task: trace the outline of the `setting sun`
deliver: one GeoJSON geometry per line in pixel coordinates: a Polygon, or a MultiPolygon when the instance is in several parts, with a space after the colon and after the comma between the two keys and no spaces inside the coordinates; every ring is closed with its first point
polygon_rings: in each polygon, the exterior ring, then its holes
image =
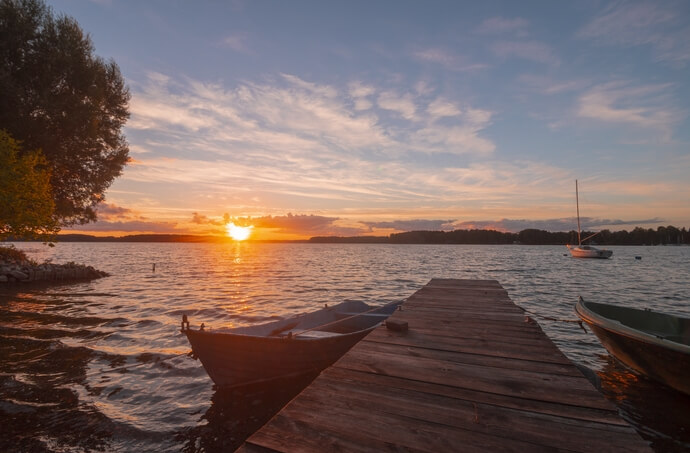
{"type": "Polygon", "coordinates": [[[246,240],[250,236],[253,226],[248,226],[244,227],[236,225],[232,222],[231,222],[226,225],[226,231],[228,235],[233,239],[237,241],[241,241],[246,240]]]}

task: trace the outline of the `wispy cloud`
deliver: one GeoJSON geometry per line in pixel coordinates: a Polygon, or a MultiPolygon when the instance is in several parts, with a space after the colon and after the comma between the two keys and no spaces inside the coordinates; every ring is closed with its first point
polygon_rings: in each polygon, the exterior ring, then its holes
{"type": "Polygon", "coordinates": [[[473,62],[467,57],[442,48],[432,48],[417,49],[411,54],[416,59],[423,62],[438,64],[452,71],[462,72],[483,70],[489,67],[488,64],[473,62]]]}
{"type": "Polygon", "coordinates": [[[376,89],[372,86],[356,81],[349,84],[349,92],[354,101],[354,107],[355,111],[359,111],[371,109],[373,106],[373,102],[371,98],[376,92],[376,89]]]}
{"type": "Polygon", "coordinates": [[[238,52],[247,53],[251,53],[247,43],[248,37],[247,33],[234,33],[236,34],[229,35],[222,39],[221,44],[225,47],[232,49],[238,52]]]}
{"type": "Polygon", "coordinates": [[[380,108],[398,113],[404,118],[408,120],[414,120],[417,107],[416,106],[411,95],[407,94],[401,95],[391,91],[384,91],[378,96],[377,103],[380,108]]]}
{"type": "Polygon", "coordinates": [[[626,47],[647,45],[651,46],[655,59],[684,66],[690,61],[690,28],[687,24],[688,10],[686,2],[682,1],[661,2],[645,1],[619,1],[609,5],[587,24],[579,30],[577,34],[580,38],[592,40],[601,45],[626,47]]]}
{"type": "Polygon", "coordinates": [[[427,110],[432,119],[436,119],[446,117],[455,117],[461,115],[461,110],[453,103],[441,98],[437,98],[428,105],[427,110]]]}
{"type": "Polygon", "coordinates": [[[476,32],[482,34],[494,35],[495,34],[513,34],[517,36],[525,36],[527,33],[527,29],[529,24],[527,20],[518,17],[514,18],[492,17],[484,21],[476,28],[476,32]]]}
{"type": "Polygon", "coordinates": [[[137,146],[142,152],[165,148],[168,156],[172,150],[186,148],[186,155],[191,149],[222,155],[241,155],[243,160],[269,159],[273,156],[292,156],[303,161],[306,152],[318,153],[318,159],[348,160],[356,155],[365,156],[373,152],[396,155],[409,151],[437,152],[484,153],[494,147],[489,139],[478,136],[490,122],[486,115],[478,120],[476,113],[484,110],[466,106],[453,128],[435,130],[433,136],[424,130],[425,124],[442,114],[447,115],[454,113],[448,106],[462,102],[436,99],[429,100],[430,88],[423,92],[399,92],[354,82],[342,91],[334,86],[312,83],[287,73],[265,83],[246,82],[229,89],[221,86],[192,80],[173,81],[163,75],[153,73],[148,84],[135,91],[131,105],[132,117],[128,128],[156,132],[160,141],[150,147],[137,146]],[[410,136],[416,136],[415,144],[408,143],[410,136]],[[444,147],[448,142],[454,145],[450,151],[444,147]]]}
{"type": "Polygon", "coordinates": [[[540,63],[555,65],[560,63],[560,60],[548,44],[538,41],[498,41],[491,45],[491,49],[495,55],[505,58],[519,58],[534,61],[540,63]]]}
{"type": "Polygon", "coordinates": [[[572,79],[558,80],[548,76],[531,74],[523,74],[518,77],[518,81],[534,90],[547,95],[551,95],[580,90],[591,84],[592,83],[585,79],[572,79]]]}
{"type": "Polygon", "coordinates": [[[579,97],[577,114],[581,117],[588,118],[606,122],[624,124],[648,130],[656,130],[665,142],[671,141],[672,130],[674,125],[686,115],[671,106],[671,84],[644,85],[634,85],[627,82],[619,81],[595,86],[579,97]]]}
{"type": "Polygon", "coordinates": [[[253,225],[256,228],[266,229],[271,230],[276,233],[288,235],[306,235],[310,236],[327,235],[337,235],[342,236],[362,234],[362,229],[345,226],[339,224],[340,217],[329,217],[329,216],[297,214],[288,213],[287,215],[252,217],[247,217],[236,219],[241,223],[253,225]]]}
{"type": "Polygon", "coordinates": [[[378,229],[393,230],[401,232],[408,231],[449,231],[453,229],[453,220],[439,220],[417,219],[413,219],[411,220],[400,220],[371,222],[361,222],[365,225],[372,231],[378,229]]]}
{"type": "MultiPolygon", "coordinates": [[[[535,229],[553,232],[566,232],[576,230],[576,218],[570,217],[566,218],[561,218],[540,220],[520,219],[482,220],[456,222],[451,225],[455,229],[491,229],[506,232],[511,232],[516,233],[526,229],[535,229]]],[[[582,230],[593,230],[595,231],[614,226],[621,226],[654,225],[663,222],[658,218],[628,220],[581,217],[580,220],[582,230]]]]}
{"type": "Polygon", "coordinates": [[[98,221],[84,225],[78,225],[68,228],[71,231],[105,232],[110,231],[123,232],[160,233],[180,233],[177,222],[154,220],[143,215],[137,210],[116,205],[112,203],[100,203],[97,208],[98,221]]]}

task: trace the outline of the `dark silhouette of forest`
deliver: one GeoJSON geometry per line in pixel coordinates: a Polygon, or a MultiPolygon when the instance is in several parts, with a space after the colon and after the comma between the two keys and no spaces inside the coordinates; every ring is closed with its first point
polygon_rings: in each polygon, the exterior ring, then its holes
{"type": "MultiPolygon", "coordinates": [[[[516,244],[539,245],[560,245],[577,243],[577,231],[561,232],[552,232],[535,229],[526,229],[517,233],[503,232],[492,230],[471,229],[471,230],[437,231],[413,231],[376,237],[368,236],[342,237],[324,236],[311,238],[308,242],[319,243],[377,243],[400,244],[516,244]]],[[[673,226],[661,226],[656,229],[646,229],[638,227],[629,232],[625,230],[617,231],[603,230],[596,234],[588,243],[594,243],[604,245],[671,245],[690,244],[690,232],[684,227],[680,229],[673,226]]],[[[583,230],[581,237],[585,238],[595,233],[583,230]]]]}

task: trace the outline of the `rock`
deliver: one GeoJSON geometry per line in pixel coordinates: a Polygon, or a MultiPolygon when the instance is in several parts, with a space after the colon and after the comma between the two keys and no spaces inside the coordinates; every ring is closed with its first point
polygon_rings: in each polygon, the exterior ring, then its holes
{"type": "Polygon", "coordinates": [[[25,273],[17,270],[14,270],[10,271],[9,275],[13,277],[17,280],[20,281],[26,280],[30,277],[25,273]]]}
{"type": "Polygon", "coordinates": [[[10,264],[0,262],[0,283],[13,282],[17,281],[25,283],[34,282],[60,281],[83,280],[91,280],[108,276],[109,274],[89,266],[73,263],[60,264],[46,263],[39,265],[34,265],[26,262],[10,264]]]}

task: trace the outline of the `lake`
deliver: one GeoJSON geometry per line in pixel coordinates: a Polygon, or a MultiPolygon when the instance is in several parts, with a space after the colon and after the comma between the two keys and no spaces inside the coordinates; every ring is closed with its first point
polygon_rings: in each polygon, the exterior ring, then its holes
{"type": "Polygon", "coordinates": [[[688,451],[690,447],[690,398],[660,387],[626,370],[611,359],[592,333],[571,322],[576,319],[573,308],[577,298],[655,310],[690,317],[690,247],[615,247],[611,260],[580,260],[571,258],[564,246],[534,246],[244,243],[220,244],[158,243],[60,243],[52,249],[37,243],[15,243],[37,261],[86,263],[111,274],[108,278],[68,285],[0,287],[0,408],[3,424],[0,440],[1,451],[230,451],[293,396],[306,382],[286,382],[281,387],[258,388],[240,392],[216,391],[200,363],[186,355],[191,347],[179,329],[182,313],[188,314],[193,327],[203,323],[211,327],[252,325],[352,299],[378,305],[408,297],[432,278],[498,279],[515,303],[529,311],[555,343],[571,360],[594,371],[599,377],[602,392],[620,407],[621,414],[638,429],[657,451],[688,451]]]}

